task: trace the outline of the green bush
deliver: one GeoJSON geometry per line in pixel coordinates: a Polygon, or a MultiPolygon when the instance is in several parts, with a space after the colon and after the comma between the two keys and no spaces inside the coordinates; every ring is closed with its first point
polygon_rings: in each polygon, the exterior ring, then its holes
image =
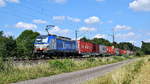
{"type": "Polygon", "coordinates": [[[140,57],[144,56],[144,52],[142,51],[137,51],[135,55],[140,57]]]}
{"type": "Polygon", "coordinates": [[[128,58],[130,56],[128,55],[123,55],[123,57],[128,58]]]}
{"type": "Polygon", "coordinates": [[[94,58],[88,58],[87,61],[90,62],[95,62],[97,60],[94,58]]]}
{"type": "Polygon", "coordinates": [[[55,61],[51,61],[49,62],[51,67],[59,69],[62,69],[63,67],[63,63],[62,62],[58,60],[53,60],[55,61]]]}
{"type": "Polygon", "coordinates": [[[121,56],[113,56],[113,60],[114,59],[118,61],[126,60],[125,59],[125,57],[121,56]]]}
{"type": "Polygon", "coordinates": [[[102,59],[98,59],[99,62],[103,62],[103,60],[102,59]]]}
{"type": "Polygon", "coordinates": [[[77,66],[76,65],[74,61],[69,59],[64,59],[66,60],[55,60],[49,61],[49,63],[51,67],[52,68],[56,70],[58,70],[62,72],[69,72],[73,70],[73,67],[77,66]]]}
{"type": "Polygon", "coordinates": [[[150,63],[150,58],[148,60],[150,63]]]}
{"type": "Polygon", "coordinates": [[[0,71],[4,71],[5,67],[3,59],[0,57],[0,71]]]}

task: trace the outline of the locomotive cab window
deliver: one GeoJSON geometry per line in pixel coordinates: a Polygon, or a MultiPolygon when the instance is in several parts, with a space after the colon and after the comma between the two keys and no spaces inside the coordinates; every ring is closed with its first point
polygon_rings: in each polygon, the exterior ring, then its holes
{"type": "Polygon", "coordinates": [[[46,36],[42,35],[44,36],[39,36],[37,37],[35,42],[38,43],[47,43],[48,41],[48,36],[44,35],[46,36]]]}

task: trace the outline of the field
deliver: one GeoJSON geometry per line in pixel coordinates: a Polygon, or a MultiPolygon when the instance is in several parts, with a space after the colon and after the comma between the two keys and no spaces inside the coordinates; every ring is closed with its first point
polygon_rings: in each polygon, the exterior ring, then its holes
{"type": "Polygon", "coordinates": [[[149,84],[150,82],[150,57],[146,57],[144,58],[140,58],[135,62],[127,65],[123,67],[108,74],[102,77],[97,78],[92,80],[90,80],[83,84],[149,84]]]}
{"type": "Polygon", "coordinates": [[[82,60],[77,60],[79,61],[71,59],[54,60],[50,60],[44,63],[39,64],[35,65],[29,65],[31,64],[23,65],[13,65],[11,61],[9,63],[3,62],[1,59],[0,62],[0,84],[7,84],[16,82],[24,80],[34,79],[36,78],[49,76],[62,73],[75,71],[84,69],[89,68],[106,64],[109,64],[132,58],[134,57],[132,56],[128,57],[114,56],[113,57],[105,58],[89,58],[82,60]]]}

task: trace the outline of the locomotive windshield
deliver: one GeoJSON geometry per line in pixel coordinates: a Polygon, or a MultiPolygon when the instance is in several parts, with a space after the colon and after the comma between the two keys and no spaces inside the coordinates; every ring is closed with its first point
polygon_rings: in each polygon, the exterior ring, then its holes
{"type": "Polygon", "coordinates": [[[48,41],[48,36],[46,35],[40,35],[42,36],[38,36],[35,41],[37,43],[47,43],[48,41]]]}

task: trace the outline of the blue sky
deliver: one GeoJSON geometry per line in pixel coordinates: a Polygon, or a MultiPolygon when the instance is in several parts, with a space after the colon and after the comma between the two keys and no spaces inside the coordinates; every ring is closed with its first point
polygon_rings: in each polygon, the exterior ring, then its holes
{"type": "Polygon", "coordinates": [[[78,29],[79,38],[85,36],[89,38],[93,38],[95,37],[102,38],[102,37],[112,41],[111,35],[113,29],[115,32],[115,41],[120,42],[124,42],[122,41],[134,43],[135,45],[140,46],[142,41],[150,42],[150,0],[0,0],[0,30],[3,30],[5,33],[5,35],[12,35],[16,38],[20,33],[26,29],[32,29],[32,30],[40,32],[42,34],[46,34],[45,30],[45,26],[49,24],[53,24],[53,25],[57,26],[51,29],[50,28],[50,33],[70,37],[74,39],[75,37],[74,31],[78,29]]]}

